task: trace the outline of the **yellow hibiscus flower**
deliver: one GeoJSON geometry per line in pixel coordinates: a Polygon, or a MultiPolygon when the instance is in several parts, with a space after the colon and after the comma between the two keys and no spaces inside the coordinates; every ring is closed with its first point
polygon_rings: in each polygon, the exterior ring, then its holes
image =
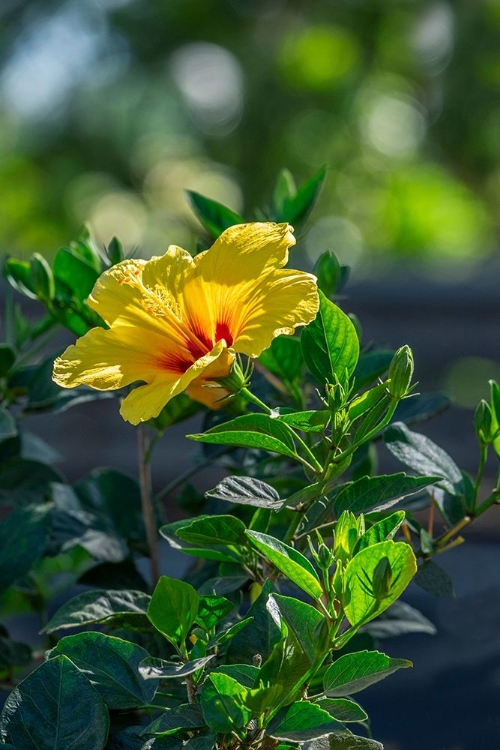
{"type": "Polygon", "coordinates": [[[220,236],[209,250],[194,257],[180,247],[170,246],[165,254],[147,261],[131,259],[117,264],[99,278],[88,300],[88,305],[101,316],[109,328],[94,328],[72,345],[55,361],[53,379],[62,387],[69,388],[84,385],[100,390],[114,390],[142,380],[147,383],[136,388],[125,397],[120,410],[123,418],[134,424],[156,417],[167,402],[184,390],[193,398],[213,408],[219,408],[221,395],[228,393],[221,387],[205,387],[215,384],[213,379],[228,376],[238,352],[254,359],[280,334],[292,334],[295,328],[313,320],[318,310],[318,296],[315,277],[302,271],[283,269],[288,259],[288,249],[296,243],[289,224],[251,223],[232,226],[220,236]]]}

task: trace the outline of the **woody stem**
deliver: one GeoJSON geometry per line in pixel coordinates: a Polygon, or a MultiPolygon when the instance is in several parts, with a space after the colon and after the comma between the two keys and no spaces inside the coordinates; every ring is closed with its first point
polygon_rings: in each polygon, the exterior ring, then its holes
{"type": "Polygon", "coordinates": [[[157,532],[157,528],[151,490],[151,471],[149,445],[149,440],[144,425],[139,425],[137,429],[138,442],[139,474],[139,479],[142,507],[142,511],[150,560],[152,585],[154,587],[160,575],[159,556],[157,532]]]}

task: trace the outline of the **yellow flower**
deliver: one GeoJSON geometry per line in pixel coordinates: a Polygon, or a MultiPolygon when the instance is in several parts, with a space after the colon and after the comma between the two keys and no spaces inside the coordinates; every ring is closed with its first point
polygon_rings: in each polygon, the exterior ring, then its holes
{"type": "Polygon", "coordinates": [[[280,334],[292,334],[295,328],[313,320],[318,310],[318,296],[315,278],[308,273],[282,268],[288,261],[288,248],[294,245],[293,229],[287,224],[252,223],[233,226],[226,230],[209,250],[194,257],[180,247],[171,246],[163,256],[148,260],[125,260],[104,273],[97,282],[87,302],[100,315],[109,328],[94,328],[66,350],[55,362],[53,378],[61,387],[69,388],[84,385],[100,390],[114,390],[142,380],[146,383],[130,392],[122,402],[121,417],[135,424],[157,416],[165,404],[184,390],[193,398],[213,408],[220,406],[220,398],[226,391],[221,387],[205,387],[215,378],[228,376],[237,352],[255,358],[280,334]]]}

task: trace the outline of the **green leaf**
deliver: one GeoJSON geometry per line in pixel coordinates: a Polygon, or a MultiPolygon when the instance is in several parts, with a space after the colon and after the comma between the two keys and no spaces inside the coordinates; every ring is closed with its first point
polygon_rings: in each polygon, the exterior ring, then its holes
{"type": "Polygon", "coordinates": [[[189,524],[178,529],[176,533],[177,537],[192,545],[241,545],[245,543],[245,525],[242,521],[235,517],[230,515],[219,515],[217,516],[205,516],[201,518],[193,520],[189,524]]]}
{"type": "Polygon", "coordinates": [[[204,668],[216,655],[211,653],[211,655],[187,662],[170,662],[157,658],[149,656],[145,657],[139,665],[139,672],[143,680],[155,680],[174,679],[184,677],[204,668]]]}
{"type": "Polygon", "coordinates": [[[278,540],[272,536],[247,529],[246,533],[252,544],[292,582],[315,599],[320,599],[323,594],[323,590],[316,572],[311,563],[300,552],[278,540]]]}
{"type": "Polygon", "coordinates": [[[123,590],[97,590],[83,592],[64,604],[54,615],[40,632],[51,633],[56,631],[90,624],[105,623],[109,626],[118,627],[127,627],[133,629],[139,629],[148,628],[149,622],[146,613],[151,597],[141,591],[123,590]]]}
{"type": "Polygon", "coordinates": [[[124,259],[124,254],[122,245],[117,236],[113,236],[106,249],[106,253],[111,264],[111,265],[115,265],[120,262],[124,259]]]}
{"type": "Polygon", "coordinates": [[[156,418],[149,420],[149,424],[156,430],[160,432],[164,432],[169,427],[187,419],[197,413],[203,408],[201,404],[195,401],[185,394],[181,393],[174,397],[165,405],[160,413],[156,418]]]}
{"type": "Polygon", "coordinates": [[[307,750],[384,750],[383,745],[374,740],[350,734],[331,734],[328,738],[314,742],[314,741],[307,745],[307,750]]]}
{"type": "Polygon", "coordinates": [[[182,581],[165,576],[161,576],[154,590],[147,612],[149,618],[153,625],[172,643],[180,643],[184,641],[195,621],[198,610],[199,597],[194,588],[189,584],[182,581]]]}
{"type": "Polygon", "coordinates": [[[208,648],[212,648],[217,645],[222,645],[230,641],[241,631],[247,628],[247,627],[252,621],[252,617],[246,617],[243,619],[238,621],[229,627],[225,627],[218,631],[208,642],[208,648]]]}
{"type": "Polygon", "coordinates": [[[241,416],[213,427],[204,433],[187,435],[189,439],[199,442],[211,444],[230,445],[248,448],[266,450],[290,457],[296,457],[296,450],[290,430],[276,420],[266,415],[260,414],[251,414],[241,416]]]}
{"type": "Polygon", "coordinates": [[[357,333],[351,320],[338,307],[319,292],[320,306],[317,318],[302,331],[301,340],[303,356],[307,366],[312,374],[320,384],[333,383],[338,380],[342,385],[346,385],[349,378],[353,373],[359,357],[359,343],[357,333]]]}
{"type": "Polygon", "coordinates": [[[431,560],[429,560],[420,565],[417,573],[415,577],[415,583],[429,593],[437,597],[454,596],[455,592],[453,582],[448,573],[440,566],[431,560]]]}
{"type": "Polygon", "coordinates": [[[274,592],[274,587],[268,579],[264,584],[260,594],[250,607],[246,615],[253,618],[252,627],[247,629],[233,638],[227,651],[226,658],[229,663],[252,663],[254,658],[259,654],[263,662],[268,658],[273,648],[280,639],[280,631],[267,609],[267,601],[270,593],[274,592]]]}
{"type": "Polygon", "coordinates": [[[434,393],[416,394],[401,401],[398,406],[393,417],[393,423],[400,422],[411,424],[424,421],[444,411],[451,405],[451,401],[449,397],[439,392],[434,393]]]}
{"type": "Polygon", "coordinates": [[[0,443],[11,438],[16,437],[17,433],[17,428],[16,423],[14,419],[10,413],[4,408],[0,407],[0,443]]]}
{"type": "Polygon", "coordinates": [[[169,735],[174,734],[182,730],[191,730],[205,727],[205,722],[202,711],[201,706],[197,704],[182,704],[174,708],[168,709],[158,718],[142,731],[144,735],[152,734],[157,735],[169,735]]]}
{"type": "Polygon", "coordinates": [[[0,490],[7,490],[11,491],[20,490],[31,492],[41,499],[49,493],[51,483],[63,481],[61,475],[52,467],[37,461],[21,458],[14,458],[0,465],[0,490]]]}
{"type": "Polygon", "coordinates": [[[355,513],[371,511],[379,511],[386,510],[408,496],[416,493],[440,480],[440,476],[424,476],[414,477],[401,472],[395,474],[370,477],[366,476],[344,486],[334,499],[334,511],[338,517],[345,509],[355,513]]]}
{"type": "Polygon", "coordinates": [[[46,662],[36,669],[14,689],[7,699],[2,713],[0,737],[23,750],[103,750],[107,740],[109,725],[108,711],[101,697],[81,671],[64,655],[46,662]]]}
{"type": "Polygon", "coordinates": [[[7,375],[11,369],[15,361],[16,357],[16,352],[14,348],[7,344],[1,342],[0,347],[0,377],[3,377],[7,375]]]}
{"type": "Polygon", "coordinates": [[[346,698],[322,698],[316,702],[323,710],[328,712],[333,719],[344,723],[359,722],[363,722],[368,719],[368,715],[359,704],[346,698]]]}
{"type": "Polygon", "coordinates": [[[29,645],[23,643],[10,640],[7,635],[3,636],[3,628],[0,632],[0,673],[5,670],[10,670],[14,667],[23,666],[29,666],[32,659],[32,651],[29,645]]]}
{"type": "Polygon", "coordinates": [[[308,411],[278,412],[275,417],[273,412],[272,416],[282,422],[289,425],[294,429],[309,433],[318,433],[323,432],[330,419],[330,412],[327,410],[308,410],[308,411]]]}
{"type": "Polygon", "coordinates": [[[249,578],[248,574],[244,574],[242,575],[229,575],[211,578],[206,580],[198,589],[199,595],[214,595],[214,594],[223,596],[240,590],[245,585],[249,578]]]}
{"type": "Polygon", "coordinates": [[[249,722],[251,714],[249,710],[245,705],[245,700],[247,693],[247,689],[233,678],[222,673],[211,673],[204,683],[201,696],[201,704],[205,721],[214,732],[221,733],[230,733],[236,728],[242,728],[249,722]]]}
{"type": "Polygon", "coordinates": [[[187,191],[189,201],[194,212],[210,235],[217,239],[223,231],[234,225],[244,223],[244,219],[235,212],[218,202],[208,198],[194,191],[187,191]]]}
{"type": "Polygon", "coordinates": [[[286,202],[295,195],[297,191],[295,183],[292,175],[288,169],[282,169],[279,173],[274,188],[272,198],[272,220],[278,222],[285,221],[284,214],[286,202]]]}
{"type": "Polygon", "coordinates": [[[301,375],[303,368],[303,361],[300,342],[300,339],[289,336],[278,336],[273,341],[270,347],[264,350],[259,358],[260,363],[270,372],[288,383],[295,381],[301,375]]]}
{"type": "Polygon", "coordinates": [[[93,470],[89,475],[75,484],[74,489],[82,504],[83,508],[96,515],[112,531],[116,532],[124,538],[136,541],[141,541],[145,539],[140,490],[138,483],[134,478],[113,469],[102,468],[93,470]],[[127,506],[127,512],[123,513],[123,498],[126,498],[127,506]]]}
{"type": "Polygon", "coordinates": [[[85,632],[80,634],[63,637],[49,654],[50,659],[62,655],[68,657],[89,680],[100,694],[109,709],[128,709],[150,704],[155,696],[158,683],[152,680],[144,680],[139,669],[140,664],[150,655],[141,646],[119,638],[96,632],[85,632]]]}
{"type": "Polygon", "coordinates": [[[100,275],[93,265],[80,254],[73,249],[63,248],[57,252],[53,264],[53,269],[56,285],[61,284],[77,299],[82,302],[87,299],[100,275]]]}
{"type": "Polygon", "coordinates": [[[318,259],[315,265],[314,272],[317,277],[317,282],[318,288],[326,297],[330,298],[339,292],[345,284],[349,275],[349,268],[346,266],[341,266],[336,256],[330,251],[326,251],[318,259]]]}
{"type": "Polygon", "coordinates": [[[206,629],[207,632],[217,625],[219,621],[224,619],[234,608],[234,603],[221,596],[211,596],[209,595],[200,597],[196,622],[206,629]]]}
{"type": "Polygon", "coordinates": [[[417,569],[415,556],[411,547],[407,543],[389,541],[385,541],[362,550],[356,554],[348,564],[344,572],[344,581],[343,604],[346,617],[353,626],[358,626],[375,618],[395,601],[403,592],[415,574],[417,569]]]}
{"type": "Polygon", "coordinates": [[[375,620],[362,627],[362,632],[370,633],[373,637],[378,638],[392,637],[416,632],[427,633],[433,635],[437,632],[435,626],[419,611],[405,602],[399,601],[394,602],[384,613],[375,620]]]}
{"type": "Polygon", "coordinates": [[[449,494],[458,495],[463,494],[463,482],[461,472],[449,455],[426,436],[409,430],[403,423],[397,423],[384,430],[384,440],[388,448],[395,457],[421,475],[434,476],[441,476],[440,484],[449,494]]]}
{"type": "Polygon", "coordinates": [[[326,168],[324,165],[311,179],[301,185],[298,189],[295,195],[290,195],[285,201],[280,220],[289,222],[291,224],[300,224],[305,220],[311,211],[317,199],[326,176],[326,168]]]}
{"type": "Polygon", "coordinates": [[[37,299],[37,295],[34,286],[30,271],[30,263],[13,257],[7,257],[4,262],[4,273],[11,286],[19,292],[32,299],[37,299]]]}
{"type": "Polygon", "coordinates": [[[405,511],[398,511],[372,525],[359,539],[355,548],[355,554],[361,550],[381,542],[388,540],[393,539],[405,519],[405,511]]]}
{"type": "Polygon", "coordinates": [[[217,668],[216,672],[228,675],[245,687],[249,688],[253,688],[259,676],[259,668],[253,665],[247,664],[232,664],[228,665],[223,665],[217,668]]]}
{"type": "Polygon", "coordinates": [[[266,734],[276,739],[294,742],[304,742],[324,736],[343,729],[343,725],[330,717],[329,713],[316,704],[305,701],[297,701],[279,711],[266,728],[266,734]]]}
{"type": "MultiPolygon", "coordinates": [[[[492,434],[495,434],[500,428],[500,388],[494,380],[489,380],[490,390],[490,397],[492,416],[492,434]]],[[[500,433],[492,443],[496,455],[500,457],[500,433]]]]}
{"type": "Polygon", "coordinates": [[[0,522],[0,594],[8,589],[14,581],[28,573],[34,563],[44,552],[51,520],[50,513],[53,507],[49,504],[43,505],[31,505],[17,508],[0,522]]]}
{"type": "Polygon", "coordinates": [[[354,373],[357,391],[370,384],[387,372],[395,353],[391,350],[375,350],[361,355],[354,373]]]}
{"type": "Polygon", "coordinates": [[[43,256],[38,253],[34,253],[31,257],[30,262],[30,273],[32,285],[38,299],[47,304],[50,304],[55,295],[54,279],[51,267],[43,256]]]}
{"type": "MultiPolygon", "coordinates": [[[[171,736],[156,737],[152,739],[146,739],[143,734],[143,726],[137,726],[135,727],[129,727],[119,732],[111,734],[105,750],[182,750],[183,746],[182,739],[171,736]]],[[[207,749],[212,750],[212,748],[207,749]]]]}
{"type": "Polygon", "coordinates": [[[236,504],[240,504],[277,510],[283,505],[285,501],[280,499],[279,495],[275,489],[261,480],[252,477],[230,476],[223,479],[214,489],[210,490],[205,493],[206,497],[214,498],[236,504]]]}
{"type": "Polygon", "coordinates": [[[330,644],[319,637],[318,632],[324,620],[323,616],[313,607],[295,598],[275,594],[271,594],[268,599],[267,608],[277,625],[282,626],[283,622],[286,626],[286,633],[288,637],[293,636],[300,649],[306,656],[311,666],[323,658],[330,644]]]}
{"type": "Polygon", "coordinates": [[[342,697],[352,695],[385,678],[399,669],[413,667],[412,662],[402,659],[394,659],[378,651],[361,651],[342,656],[333,663],[327,670],[324,676],[324,693],[330,697],[342,697]]]}

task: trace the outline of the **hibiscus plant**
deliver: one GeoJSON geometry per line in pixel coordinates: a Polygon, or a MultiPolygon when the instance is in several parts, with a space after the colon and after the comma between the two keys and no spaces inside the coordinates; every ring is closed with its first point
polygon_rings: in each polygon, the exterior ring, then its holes
{"type": "Polygon", "coordinates": [[[500,454],[500,388],[492,381],[490,402],[482,401],[475,416],[479,463],[475,478],[461,471],[448,454],[410,426],[448,406],[445,395],[415,393],[412,351],[405,345],[395,352],[363,344],[359,324],[336,304],[348,273],[328,251],[319,258],[313,274],[285,268],[294,235],[312,207],[324,176],[323,170],[297,190],[288,172],[280,175],[270,204],[253,223],[201,195],[190,194],[190,202],[214,244],[201,241],[194,255],[176,246],[148,261],[126,258],[117,239],[102,252],[86,232],[49,261],[35,254],[29,262],[10,257],[5,262],[5,276],[18,291],[44,304],[45,316],[32,325],[14,305],[8,305],[7,342],[0,346],[0,499],[0,612],[5,618],[30,609],[39,615],[43,645],[34,651],[0,624],[0,681],[7,694],[0,725],[0,744],[19,750],[162,750],[262,749],[374,750],[383,746],[371,736],[369,717],[357,699],[360,692],[411,663],[379,651],[379,636],[434,631],[432,623],[400,598],[412,580],[432,594],[452,591],[452,582],[433,557],[463,542],[462,531],[500,499],[498,484],[486,497],[480,483],[489,451],[500,454]],[[23,416],[37,412],[56,412],[88,399],[120,397],[122,417],[136,426],[140,452],[139,481],[111,469],[97,469],[71,486],[55,468],[52,448],[23,429],[23,416]],[[168,427],[198,413],[201,428],[187,438],[199,444],[200,461],[153,498],[150,462],[152,451],[168,453],[168,427]],[[198,467],[217,461],[227,469],[227,476],[202,497],[187,482],[198,467]],[[185,555],[187,572],[182,581],[161,568],[158,553],[158,531],[165,545],[185,555]],[[64,353],[39,361],[48,335],[60,324],[79,337],[64,353]],[[190,516],[164,524],[162,500],[180,493],[191,503],[190,516]],[[393,474],[376,474],[377,450],[389,450],[406,468],[393,474]],[[136,561],[148,555],[151,562],[149,581],[139,573],[136,561]]]}

